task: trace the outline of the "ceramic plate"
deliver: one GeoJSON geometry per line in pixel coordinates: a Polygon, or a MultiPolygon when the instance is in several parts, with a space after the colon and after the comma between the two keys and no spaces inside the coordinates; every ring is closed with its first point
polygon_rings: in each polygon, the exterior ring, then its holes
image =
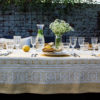
{"type": "Polygon", "coordinates": [[[42,55],[49,56],[69,56],[71,55],[67,52],[62,51],[60,52],[42,52],[42,55]]]}

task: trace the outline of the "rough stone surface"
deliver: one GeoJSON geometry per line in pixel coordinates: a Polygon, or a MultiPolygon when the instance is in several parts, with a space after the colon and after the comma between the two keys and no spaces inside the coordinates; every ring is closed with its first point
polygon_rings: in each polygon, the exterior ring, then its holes
{"type": "Polygon", "coordinates": [[[58,13],[59,9],[57,9],[54,11],[49,10],[46,12],[40,11],[24,12],[22,13],[17,11],[13,9],[10,11],[8,11],[3,14],[0,11],[0,37],[12,38],[15,35],[21,35],[22,37],[26,37],[31,35],[35,35],[37,34],[37,30],[36,23],[45,24],[44,33],[46,37],[49,36],[54,36],[50,29],[49,28],[49,24],[57,18],[63,19],[65,20],[72,25],[75,30],[74,32],[69,32],[63,36],[82,36],[86,37],[99,36],[100,30],[100,5],[95,5],[93,6],[88,6],[84,8],[75,8],[71,11],[67,13],[61,12],[60,14],[58,13]]]}

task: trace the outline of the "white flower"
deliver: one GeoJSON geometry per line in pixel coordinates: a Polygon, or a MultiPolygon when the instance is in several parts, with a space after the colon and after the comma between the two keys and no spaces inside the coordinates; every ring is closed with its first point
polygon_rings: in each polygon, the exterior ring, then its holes
{"type": "Polygon", "coordinates": [[[64,34],[64,33],[69,31],[73,31],[73,28],[67,23],[63,20],[57,19],[55,21],[51,23],[49,27],[55,34],[60,35],[64,34]]]}

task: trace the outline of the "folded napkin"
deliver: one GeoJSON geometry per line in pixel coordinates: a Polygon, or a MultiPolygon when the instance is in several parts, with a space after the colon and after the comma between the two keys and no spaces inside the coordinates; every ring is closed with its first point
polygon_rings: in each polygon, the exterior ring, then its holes
{"type": "MultiPolygon", "coordinates": [[[[21,49],[24,45],[27,45],[31,47],[31,37],[25,37],[27,38],[22,38],[20,44],[21,49]]],[[[8,42],[12,42],[13,39],[11,39],[1,38],[2,43],[4,43],[4,47],[2,48],[6,49],[6,45],[8,42]]]]}
{"type": "Polygon", "coordinates": [[[25,45],[27,45],[31,47],[32,47],[31,44],[31,39],[28,39],[25,41],[25,45]]]}
{"type": "Polygon", "coordinates": [[[10,54],[12,52],[8,51],[0,51],[0,56],[6,56],[10,54]]]}
{"type": "Polygon", "coordinates": [[[32,47],[31,44],[31,37],[26,37],[28,38],[22,38],[21,43],[21,47],[25,46],[23,45],[27,45],[31,47],[32,47]]]}

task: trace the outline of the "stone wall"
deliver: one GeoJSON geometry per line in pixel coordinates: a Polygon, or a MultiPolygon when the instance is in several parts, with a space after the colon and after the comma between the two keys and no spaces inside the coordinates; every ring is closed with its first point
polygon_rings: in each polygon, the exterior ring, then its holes
{"type": "Polygon", "coordinates": [[[73,35],[78,36],[90,37],[91,36],[99,36],[100,26],[100,6],[99,4],[97,5],[89,5],[84,8],[74,8],[70,11],[66,13],[64,12],[58,13],[59,11],[59,9],[53,10],[54,11],[50,10],[45,11],[37,10],[29,12],[18,12],[16,9],[12,8],[12,10],[8,11],[7,11],[4,13],[0,12],[0,37],[12,38],[14,34],[15,35],[21,35],[22,37],[26,37],[32,35],[36,35],[37,31],[37,29],[36,24],[39,23],[45,24],[44,32],[45,36],[53,36],[53,34],[49,28],[49,24],[57,18],[63,19],[65,20],[72,25],[75,30],[74,32],[69,32],[65,35],[69,36],[73,35]],[[99,19],[99,23],[98,21],[99,19]]]}

